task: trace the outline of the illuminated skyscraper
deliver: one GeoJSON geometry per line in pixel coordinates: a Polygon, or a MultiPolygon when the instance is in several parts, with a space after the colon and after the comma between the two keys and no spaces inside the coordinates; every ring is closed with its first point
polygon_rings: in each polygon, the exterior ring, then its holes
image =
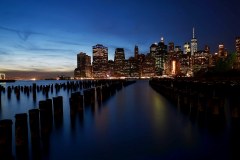
{"type": "Polygon", "coordinates": [[[194,55],[195,51],[196,53],[198,49],[197,46],[197,39],[195,37],[195,30],[193,27],[193,36],[191,40],[191,55],[194,55]]]}
{"type": "Polygon", "coordinates": [[[184,52],[182,53],[187,54],[191,53],[191,49],[189,41],[188,43],[187,41],[184,45],[184,52]]]}
{"type": "Polygon", "coordinates": [[[108,48],[100,44],[98,44],[92,47],[93,51],[93,77],[96,78],[105,78],[107,76],[108,68],[108,48]]]}
{"type": "Polygon", "coordinates": [[[164,44],[164,38],[162,37],[160,42],[158,44],[157,51],[155,57],[155,65],[156,75],[159,76],[163,74],[164,74],[165,68],[165,64],[167,57],[167,45],[164,44]]]}
{"type": "Polygon", "coordinates": [[[158,47],[157,43],[153,43],[150,47],[150,55],[155,58],[156,53],[157,51],[157,47],[158,47]]]}
{"type": "Polygon", "coordinates": [[[227,56],[227,52],[224,46],[224,44],[219,44],[218,51],[218,57],[221,58],[226,58],[227,56]]]}
{"type": "Polygon", "coordinates": [[[124,69],[123,71],[125,62],[125,56],[124,49],[122,48],[116,48],[115,52],[114,61],[114,71],[116,76],[123,76],[124,74],[124,69]]]}

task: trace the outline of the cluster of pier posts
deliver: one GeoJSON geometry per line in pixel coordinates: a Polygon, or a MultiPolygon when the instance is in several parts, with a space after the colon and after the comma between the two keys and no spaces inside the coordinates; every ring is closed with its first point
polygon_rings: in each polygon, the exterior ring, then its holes
{"type": "MultiPolygon", "coordinates": [[[[63,119],[63,97],[59,96],[53,98],[53,103],[52,102],[52,99],[50,99],[39,101],[39,109],[31,109],[26,113],[20,113],[15,115],[15,137],[16,155],[17,159],[29,159],[28,153],[29,141],[28,131],[30,128],[32,153],[33,159],[41,159],[40,154],[41,146],[44,147],[45,143],[47,143],[52,128],[53,120],[53,115],[56,120],[55,123],[59,123],[58,119],[63,119]],[[53,104],[54,112],[52,112],[52,105],[53,104]],[[29,118],[29,124],[28,121],[28,116],[29,118]]],[[[10,118],[5,120],[0,120],[0,157],[4,159],[14,159],[12,155],[12,126],[13,122],[10,118]]]]}
{"type": "Polygon", "coordinates": [[[162,95],[164,96],[177,106],[180,111],[190,115],[191,120],[195,120],[200,117],[199,122],[210,123],[212,119],[218,120],[217,124],[221,124],[219,120],[224,120],[228,116],[235,122],[240,116],[240,84],[236,81],[199,81],[194,79],[182,78],[177,79],[163,78],[156,78],[149,81],[150,86],[162,95]]]}
{"type": "MultiPolygon", "coordinates": [[[[15,115],[15,136],[16,158],[19,159],[29,159],[29,144],[31,145],[32,157],[34,159],[41,159],[41,150],[47,150],[51,131],[54,123],[56,128],[62,126],[63,120],[63,96],[58,96],[50,99],[46,96],[46,100],[39,101],[39,107],[36,109],[31,109],[26,113],[20,113],[15,115]],[[28,135],[30,130],[30,136],[28,135]]],[[[100,103],[105,101],[116,93],[116,91],[135,82],[136,81],[116,80],[103,80],[99,81],[88,81],[84,82],[80,81],[72,82],[67,82],[67,84],[55,84],[55,89],[57,93],[62,88],[72,92],[69,99],[70,107],[70,112],[71,118],[78,113],[82,113],[83,115],[84,106],[91,106],[95,104],[95,100],[100,103]],[[83,93],[76,91],[79,89],[83,89],[83,93]]],[[[12,129],[13,121],[10,119],[0,120],[0,155],[1,159],[15,159],[12,153],[12,129]]],[[[46,95],[49,91],[53,92],[53,85],[43,86],[37,86],[34,82],[33,86],[27,87],[19,87],[21,86],[7,88],[7,94],[10,95],[13,89],[16,95],[20,95],[21,91],[27,94],[33,91],[33,96],[36,97],[36,92],[43,91],[46,95]]],[[[1,92],[5,92],[5,88],[0,85],[0,96],[1,92]]]]}
{"type": "Polygon", "coordinates": [[[93,112],[95,111],[95,103],[97,103],[99,107],[100,106],[104,103],[118,91],[127,86],[136,82],[136,81],[116,80],[103,80],[94,87],[85,89],[82,93],[80,92],[75,92],[71,93],[71,97],[69,98],[70,108],[71,124],[72,129],[76,128],[75,127],[75,123],[77,116],[79,119],[82,123],[84,114],[83,114],[85,106],[86,107],[90,107],[93,112]]]}

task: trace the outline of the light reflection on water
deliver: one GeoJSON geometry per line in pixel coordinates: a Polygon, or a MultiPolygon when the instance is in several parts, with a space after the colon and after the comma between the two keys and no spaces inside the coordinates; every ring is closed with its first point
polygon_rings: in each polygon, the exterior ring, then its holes
{"type": "MultiPolygon", "coordinates": [[[[197,123],[190,121],[189,117],[178,111],[176,107],[166,99],[155,91],[148,85],[148,81],[141,80],[136,83],[125,88],[118,92],[106,102],[99,104],[96,103],[94,107],[86,106],[83,115],[78,115],[71,119],[70,115],[69,98],[71,93],[62,90],[58,93],[49,94],[49,98],[62,95],[64,104],[64,119],[62,127],[58,128],[53,127],[53,130],[50,136],[49,149],[43,153],[43,158],[48,159],[121,159],[205,159],[230,159],[232,153],[228,148],[232,148],[232,141],[239,141],[239,139],[230,139],[231,135],[228,126],[217,132],[212,132],[203,127],[199,127],[197,123]]],[[[38,102],[40,100],[46,99],[46,97],[40,93],[37,94],[37,99],[34,104],[31,94],[27,97],[22,93],[19,102],[13,94],[8,101],[6,92],[2,97],[1,119],[9,118],[13,119],[15,113],[27,112],[30,108],[37,108],[38,102]]],[[[41,81],[40,84],[51,83],[56,83],[56,81],[41,81]]],[[[31,85],[32,82],[20,82],[31,85]]]]}

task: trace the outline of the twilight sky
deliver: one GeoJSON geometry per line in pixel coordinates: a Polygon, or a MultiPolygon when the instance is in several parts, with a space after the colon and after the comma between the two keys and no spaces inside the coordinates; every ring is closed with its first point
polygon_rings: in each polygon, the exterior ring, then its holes
{"type": "Polygon", "coordinates": [[[219,43],[224,43],[226,48],[230,51],[234,51],[235,36],[240,36],[240,21],[238,20],[240,16],[240,0],[201,0],[197,1],[187,0],[85,0],[43,0],[39,1],[33,0],[0,0],[0,72],[17,71],[38,71],[36,72],[51,71],[72,72],[76,66],[76,54],[82,51],[92,56],[92,46],[99,43],[104,45],[109,48],[109,59],[113,59],[115,47],[123,47],[127,58],[133,55],[134,45],[138,45],[141,53],[148,53],[150,44],[160,41],[160,37],[164,37],[166,43],[172,41],[177,45],[182,45],[190,40],[192,36],[192,27],[195,27],[196,35],[199,45],[199,49],[203,49],[203,45],[207,44],[211,47],[211,51],[215,52],[219,43]]]}

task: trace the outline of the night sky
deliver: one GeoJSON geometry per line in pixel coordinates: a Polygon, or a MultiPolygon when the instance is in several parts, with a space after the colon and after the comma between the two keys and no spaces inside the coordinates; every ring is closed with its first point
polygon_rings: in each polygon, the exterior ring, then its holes
{"type": "Polygon", "coordinates": [[[73,72],[76,66],[76,57],[79,52],[85,52],[92,57],[92,45],[101,44],[109,48],[109,59],[113,59],[115,48],[120,47],[125,49],[126,58],[133,56],[134,45],[138,45],[141,53],[147,53],[151,44],[155,42],[159,42],[162,36],[166,43],[172,41],[177,45],[183,46],[184,43],[190,41],[192,37],[192,28],[195,27],[196,35],[199,45],[198,49],[202,49],[205,44],[209,45],[212,53],[216,52],[219,43],[224,43],[228,51],[235,51],[234,45],[236,36],[240,36],[240,0],[201,0],[197,1],[183,0],[170,0],[166,1],[158,0],[78,0],[43,0],[39,1],[29,0],[0,0],[0,72],[17,71],[34,71],[36,72],[49,71],[53,72],[58,71],[65,72],[69,71],[73,72]]]}

